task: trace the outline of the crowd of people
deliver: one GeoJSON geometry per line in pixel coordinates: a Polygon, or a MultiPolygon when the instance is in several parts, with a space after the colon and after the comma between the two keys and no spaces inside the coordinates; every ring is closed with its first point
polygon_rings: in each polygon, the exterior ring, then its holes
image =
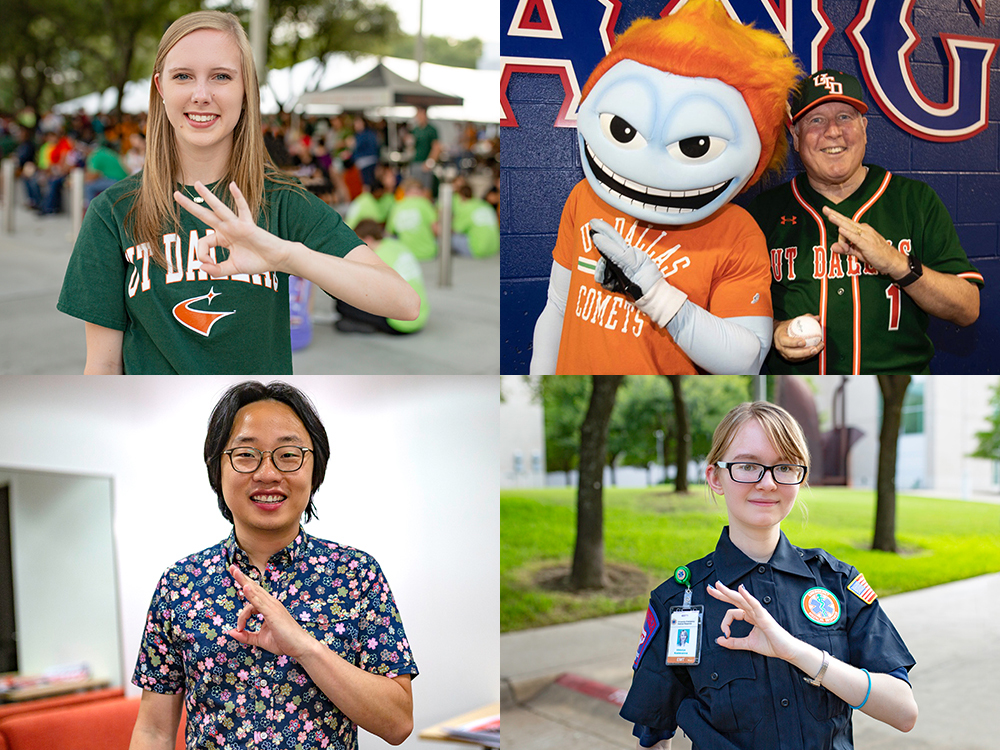
{"type": "MultiPolygon", "coordinates": [[[[443,178],[451,181],[452,252],[475,258],[491,257],[500,250],[497,216],[498,139],[495,131],[470,123],[449,130],[446,143],[421,107],[411,122],[374,121],[360,114],[298,118],[286,112],[263,119],[265,147],[277,167],[298,179],[305,188],[341,212],[347,222],[386,262],[400,270],[428,305],[419,263],[437,258],[441,233],[440,185],[443,178]]],[[[97,195],[119,180],[144,168],[146,115],[88,115],[82,112],[67,116],[49,112],[40,118],[27,110],[13,117],[0,117],[0,157],[13,157],[27,207],[43,217],[66,211],[63,196],[66,180],[75,167],[84,168],[84,210],[97,195]]],[[[417,323],[367,319],[342,304],[337,328],[346,332],[413,333],[422,328],[428,316],[423,313],[417,323]]],[[[307,285],[294,288],[298,304],[292,306],[307,323],[310,293],[307,285]]]]}

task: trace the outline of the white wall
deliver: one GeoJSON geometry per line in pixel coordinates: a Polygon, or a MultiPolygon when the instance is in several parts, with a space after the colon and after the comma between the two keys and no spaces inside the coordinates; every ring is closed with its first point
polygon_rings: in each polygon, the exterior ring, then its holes
{"type": "MultiPolygon", "coordinates": [[[[431,746],[416,739],[418,729],[499,699],[499,611],[498,402],[496,377],[317,377],[284,377],[312,397],[330,435],[332,453],[325,482],[315,497],[319,518],[306,527],[311,534],[368,550],[380,561],[396,599],[421,673],[414,683],[415,733],[404,746],[431,746]]],[[[137,654],[146,611],[155,584],[164,569],[183,556],[216,543],[230,532],[208,485],[201,454],[209,413],[226,387],[244,378],[222,377],[65,378],[5,377],[0,393],[0,468],[108,475],[113,478],[124,669],[129,676],[137,654]]],[[[364,737],[363,747],[385,746],[378,738],[364,737]]]]}
{"type": "Polygon", "coordinates": [[[82,662],[88,664],[94,677],[106,679],[115,687],[123,683],[112,535],[111,481],[107,478],[43,474],[28,472],[9,472],[16,627],[19,671],[35,675],[55,667],[82,662]]]}

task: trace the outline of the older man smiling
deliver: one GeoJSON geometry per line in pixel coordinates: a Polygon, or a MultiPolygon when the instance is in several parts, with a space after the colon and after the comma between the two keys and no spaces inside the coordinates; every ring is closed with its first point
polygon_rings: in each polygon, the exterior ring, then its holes
{"type": "Polygon", "coordinates": [[[806,171],[790,182],[759,195],[748,208],[766,236],[771,256],[774,338],[766,364],[771,373],[927,373],[935,349],[926,332],[931,314],[965,327],[978,319],[981,274],[970,264],[944,205],[930,186],[864,162],[867,139],[867,109],[858,79],[838,71],[821,70],[802,80],[791,105],[792,141],[806,171]],[[789,332],[789,321],[804,314],[817,319],[823,329],[824,339],[814,346],[789,332]]]}

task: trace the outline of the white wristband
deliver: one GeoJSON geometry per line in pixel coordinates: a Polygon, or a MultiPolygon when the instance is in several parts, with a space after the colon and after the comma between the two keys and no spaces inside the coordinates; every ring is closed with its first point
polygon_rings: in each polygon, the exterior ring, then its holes
{"type": "Polygon", "coordinates": [[[688,298],[687,294],[671,286],[666,280],[661,278],[651,287],[649,291],[636,301],[636,306],[650,317],[650,318],[658,327],[665,328],[678,312],[688,298]]]}

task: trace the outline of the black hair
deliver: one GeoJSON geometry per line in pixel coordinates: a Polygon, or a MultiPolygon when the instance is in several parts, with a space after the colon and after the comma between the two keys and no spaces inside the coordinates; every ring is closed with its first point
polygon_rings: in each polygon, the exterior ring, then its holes
{"type": "Polygon", "coordinates": [[[204,447],[204,459],[206,463],[210,485],[217,495],[219,508],[226,520],[233,524],[233,516],[224,499],[221,481],[221,458],[232,431],[237,412],[244,407],[258,401],[270,400],[282,403],[292,409],[303,424],[313,444],[313,466],[312,487],[308,504],[305,510],[306,522],[317,516],[312,497],[323,482],[330,453],[329,442],[326,431],[312,402],[306,395],[291,385],[278,381],[265,384],[255,381],[247,381],[230,387],[216,405],[210,417],[204,447]]]}

